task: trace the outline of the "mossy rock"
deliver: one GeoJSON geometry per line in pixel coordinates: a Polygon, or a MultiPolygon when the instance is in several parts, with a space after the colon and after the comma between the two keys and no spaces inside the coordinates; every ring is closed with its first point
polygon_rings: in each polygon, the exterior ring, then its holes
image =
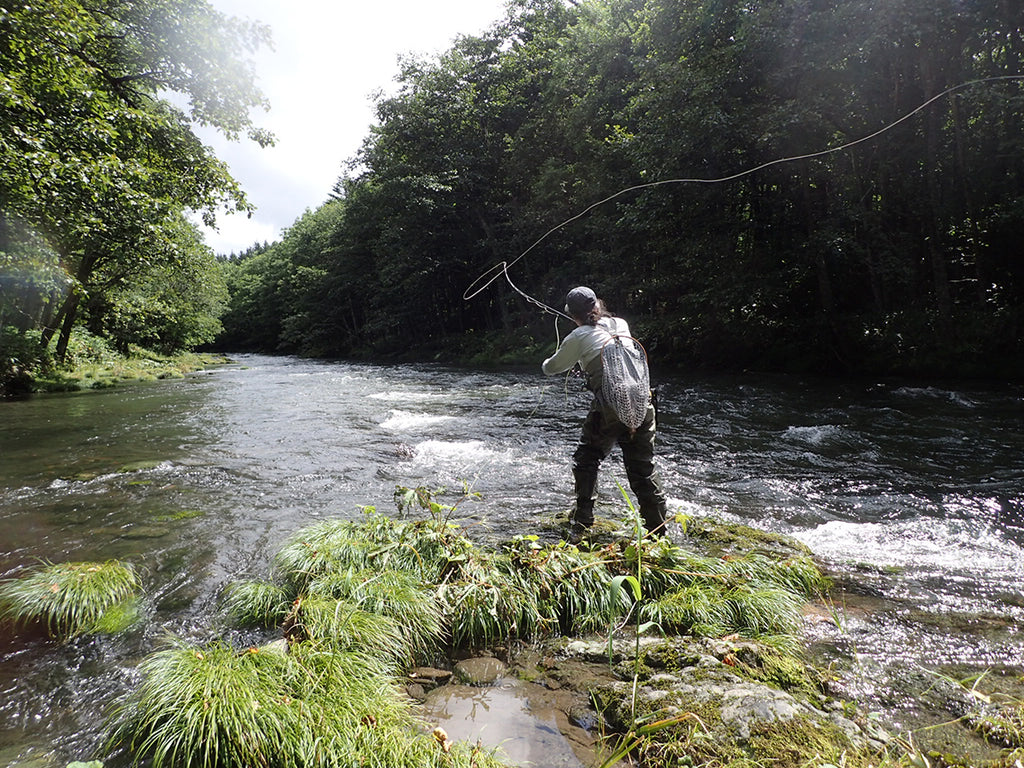
{"type": "Polygon", "coordinates": [[[825,678],[820,671],[807,664],[797,656],[766,646],[753,643],[744,643],[735,651],[736,669],[747,678],[787,691],[798,692],[808,696],[816,696],[822,694],[825,678]]]}
{"type": "Polygon", "coordinates": [[[204,514],[202,510],[180,510],[180,511],[155,515],[153,521],[158,523],[175,522],[193,519],[200,517],[204,514]]]}
{"type": "Polygon", "coordinates": [[[828,722],[797,717],[791,720],[757,724],[752,726],[749,740],[742,746],[747,755],[763,764],[783,768],[799,768],[816,763],[810,762],[816,759],[831,765],[861,766],[876,765],[880,756],[873,750],[852,747],[846,734],[838,727],[828,722]]]}
{"type": "Polygon", "coordinates": [[[685,534],[690,538],[700,542],[714,555],[719,556],[730,554],[762,554],[767,556],[784,558],[802,556],[809,556],[813,553],[806,545],[787,535],[767,531],[742,524],[724,522],[716,518],[686,518],[683,523],[685,534]]]}

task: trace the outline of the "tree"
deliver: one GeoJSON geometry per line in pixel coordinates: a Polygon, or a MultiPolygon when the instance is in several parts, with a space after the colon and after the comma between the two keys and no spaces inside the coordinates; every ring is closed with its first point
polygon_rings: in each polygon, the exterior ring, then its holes
{"type": "Polygon", "coordinates": [[[146,261],[150,265],[130,280],[112,280],[109,289],[90,297],[84,306],[85,324],[93,334],[109,338],[119,350],[126,353],[131,345],[168,353],[212,343],[222,329],[220,318],[227,304],[228,294],[224,276],[211,249],[206,246],[197,227],[185,219],[175,218],[162,227],[166,237],[165,245],[174,249],[174,254],[157,255],[151,251],[146,261]]]}
{"type": "Polygon", "coordinates": [[[76,0],[43,0],[33,3],[3,0],[0,17],[0,209],[23,219],[52,244],[73,284],[62,306],[42,334],[46,344],[60,326],[57,354],[62,357],[82,299],[148,270],[150,258],[176,259],[175,234],[186,209],[198,211],[211,223],[220,208],[247,210],[246,198],[225,167],[193,133],[193,124],[213,126],[232,139],[244,134],[264,145],[272,138],[252,125],[250,110],[266,103],[254,84],[250,66],[240,54],[251,52],[269,39],[267,29],[223,16],[203,0],[142,0],[130,4],[104,0],[90,5],[76,0]],[[175,93],[187,106],[177,108],[166,98],[175,93]],[[93,279],[102,271],[103,283],[93,279]]]}

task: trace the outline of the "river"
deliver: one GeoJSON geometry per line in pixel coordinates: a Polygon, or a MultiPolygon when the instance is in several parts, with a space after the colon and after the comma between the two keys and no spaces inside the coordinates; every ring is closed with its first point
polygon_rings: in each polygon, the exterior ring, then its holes
{"type": "MultiPolygon", "coordinates": [[[[4,632],[0,639],[0,765],[58,766],[94,755],[107,706],[135,683],[135,664],[169,633],[201,641],[225,633],[217,599],[226,584],[237,577],[265,577],[270,559],[291,532],[326,516],[356,517],[365,504],[392,513],[395,486],[469,487],[481,496],[460,504],[457,513],[474,536],[494,539],[538,530],[537,519],[570,506],[570,457],[587,400],[577,380],[525,372],[494,372],[437,366],[380,366],[241,355],[233,364],[177,380],[0,403],[0,579],[38,562],[122,558],[141,568],[149,607],[145,625],[123,636],[58,643],[4,632]]],[[[920,385],[903,382],[836,382],[760,376],[724,377],[657,376],[660,400],[659,466],[673,509],[688,515],[712,515],[793,535],[810,546],[850,593],[835,609],[840,622],[808,624],[808,639],[834,660],[842,689],[901,728],[915,725],[914,712],[893,680],[909,667],[962,676],[984,672],[1011,677],[1024,673],[1024,387],[920,385]]],[[[616,455],[601,479],[606,514],[623,511],[615,482],[626,483],[616,455]]]]}

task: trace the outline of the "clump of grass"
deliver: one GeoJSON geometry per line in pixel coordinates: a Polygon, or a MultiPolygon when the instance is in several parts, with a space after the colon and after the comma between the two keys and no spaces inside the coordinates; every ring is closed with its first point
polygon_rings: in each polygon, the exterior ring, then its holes
{"type": "Polygon", "coordinates": [[[641,619],[659,625],[666,632],[714,637],[736,634],[751,638],[770,639],[774,646],[795,647],[805,596],[768,580],[737,578],[728,568],[715,573],[709,568],[710,573],[697,573],[687,582],[665,591],[642,606],[641,619]]]}
{"type": "Polygon", "coordinates": [[[395,619],[365,611],[353,602],[315,595],[300,598],[295,602],[292,612],[286,620],[285,629],[290,638],[301,641],[310,641],[319,646],[339,651],[358,649],[372,649],[381,661],[388,664],[388,669],[397,669],[398,665],[414,658],[412,646],[408,641],[401,626],[395,619]]]}
{"type": "Polygon", "coordinates": [[[87,629],[86,634],[115,635],[127,630],[137,624],[143,618],[143,603],[141,599],[133,596],[112,605],[103,612],[87,629]]]}
{"type": "Polygon", "coordinates": [[[143,681],[117,712],[111,744],[129,746],[134,754],[151,756],[154,768],[166,765],[232,765],[269,766],[278,747],[289,736],[288,709],[300,704],[293,700],[287,681],[291,671],[289,658],[280,654],[260,652],[238,654],[225,643],[216,643],[200,648],[177,644],[169,649],[152,654],[139,665],[143,681]]]}
{"type": "Polygon", "coordinates": [[[290,590],[295,593],[303,592],[310,581],[334,570],[352,566],[367,567],[370,549],[369,542],[356,538],[352,522],[340,520],[327,520],[298,531],[279,551],[274,560],[275,569],[290,590]]]}
{"type": "Polygon", "coordinates": [[[758,553],[720,558],[700,555],[688,551],[666,539],[642,544],[642,579],[650,594],[661,594],[690,584],[737,583],[757,583],[777,587],[808,597],[823,595],[831,585],[810,557],[796,556],[785,559],[777,559],[758,553]]]}
{"type": "Polygon", "coordinates": [[[5,582],[0,587],[1,616],[18,624],[42,623],[52,636],[67,639],[83,634],[119,632],[132,624],[139,613],[137,593],[141,585],[136,572],[130,565],[111,560],[106,562],[73,562],[47,565],[23,577],[5,582]]]}
{"type": "Polygon", "coordinates": [[[455,524],[441,517],[447,507],[434,503],[427,491],[402,489],[395,492],[402,510],[422,506],[432,517],[418,521],[390,519],[369,506],[360,521],[327,520],[297,532],[281,549],[274,562],[278,585],[237,584],[229,593],[229,609],[239,620],[271,626],[293,600],[312,600],[295,614],[315,637],[337,632],[348,605],[393,619],[407,628],[408,656],[425,655],[446,636],[456,646],[485,645],[511,638],[534,639],[557,632],[584,633],[599,631],[629,612],[631,601],[628,591],[607,588],[616,576],[631,575],[642,585],[645,609],[631,620],[654,623],[664,630],[713,636],[735,633],[782,642],[797,631],[803,597],[822,593],[829,585],[810,558],[797,555],[776,559],[762,553],[722,558],[696,555],[665,539],[638,539],[588,551],[561,542],[543,547],[535,536],[518,536],[498,552],[481,550],[455,524]]]}
{"type": "Polygon", "coordinates": [[[438,587],[437,594],[443,605],[453,643],[457,646],[486,645],[513,636],[531,636],[540,622],[540,617],[536,594],[524,588],[522,583],[510,577],[505,559],[483,553],[474,553],[463,561],[455,572],[438,587]]]}
{"type": "Polygon", "coordinates": [[[398,696],[392,680],[366,652],[341,652],[313,643],[296,643],[287,654],[256,648],[237,651],[222,641],[198,647],[175,642],[167,649],[153,654],[141,664],[142,682],[115,712],[109,748],[128,748],[137,760],[158,768],[166,766],[241,766],[259,768],[285,766],[418,768],[424,766],[495,768],[501,764],[491,755],[461,744],[445,752],[412,715],[409,703],[398,696]]]}
{"type": "Polygon", "coordinates": [[[294,598],[288,591],[278,584],[257,580],[236,581],[228,586],[224,598],[224,607],[230,617],[239,625],[269,628],[279,626],[284,622],[294,598]]]}
{"type": "Polygon", "coordinates": [[[411,573],[393,570],[357,570],[350,568],[343,571],[323,574],[309,584],[307,595],[315,597],[323,597],[349,601],[363,611],[391,619],[403,629],[404,636],[414,654],[425,654],[437,646],[445,631],[444,616],[436,596],[411,573]]]}
{"type": "Polygon", "coordinates": [[[645,620],[655,622],[666,630],[705,636],[718,637],[728,633],[728,617],[724,599],[720,593],[698,584],[692,584],[669,592],[643,606],[643,616],[645,620]]]}
{"type": "Polygon", "coordinates": [[[589,552],[561,542],[548,547],[534,547],[530,537],[520,537],[507,546],[507,567],[510,574],[520,583],[523,590],[537,595],[539,619],[536,627],[544,634],[554,631],[585,633],[596,631],[604,627],[628,606],[627,596],[613,593],[606,587],[614,574],[612,569],[617,563],[607,552],[589,552]]]}
{"type": "Polygon", "coordinates": [[[274,562],[276,572],[296,593],[304,591],[310,582],[323,575],[351,568],[361,570],[368,568],[406,571],[416,575],[426,582],[435,583],[444,578],[475,547],[456,524],[436,519],[413,521],[398,521],[377,513],[374,507],[367,507],[362,521],[327,520],[310,526],[297,532],[279,551],[274,562]]]}

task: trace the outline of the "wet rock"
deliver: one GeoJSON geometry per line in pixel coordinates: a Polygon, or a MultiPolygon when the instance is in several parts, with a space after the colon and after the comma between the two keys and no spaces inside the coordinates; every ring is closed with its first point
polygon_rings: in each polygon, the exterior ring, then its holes
{"type": "Polygon", "coordinates": [[[576,657],[591,661],[599,661],[603,658],[607,658],[607,647],[605,643],[598,641],[588,641],[580,639],[572,641],[565,646],[564,651],[565,655],[569,657],[576,657]]]}
{"type": "Polygon", "coordinates": [[[588,732],[592,732],[596,730],[601,723],[599,718],[596,712],[588,707],[582,706],[572,706],[566,714],[571,724],[588,732]]]}
{"type": "Polygon", "coordinates": [[[507,670],[505,663],[493,657],[478,657],[460,661],[455,665],[454,678],[461,683],[472,686],[482,686],[491,685],[504,676],[507,670]]]}
{"type": "Polygon", "coordinates": [[[121,538],[132,540],[164,538],[172,531],[167,527],[162,525],[147,525],[146,524],[125,526],[121,532],[121,538]]]}
{"type": "MultiPolygon", "coordinates": [[[[577,658],[591,662],[600,663],[607,663],[609,659],[609,646],[607,640],[603,639],[588,640],[576,639],[566,644],[563,648],[563,655],[570,658],[577,658]]],[[[661,638],[653,637],[641,637],[638,644],[635,638],[623,637],[613,639],[611,650],[611,660],[614,662],[635,657],[638,645],[641,654],[645,654],[659,646],[664,645],[665,641],[661,638]]]]}
{"type": "Polygon", "coordinates": [[[410,671],[409,676],[410,678],[429,681],[436,684],[447,680],[453,675],[451,671],[428,667],[416,667],[410,671]]]}
{"type": "Polygon", "coordinates": [[[407,695],[413,700],[421,703],[426,700],[427,696],[424,686],[418,683],[411,683],[405,687],[407,695]]]}
{"type": "Polygon", "coordinates": [[[658,688],[667,688],[680,683],[679,677],[666,673],[658,673],[650,677],[649,684],[658,688]]]}

